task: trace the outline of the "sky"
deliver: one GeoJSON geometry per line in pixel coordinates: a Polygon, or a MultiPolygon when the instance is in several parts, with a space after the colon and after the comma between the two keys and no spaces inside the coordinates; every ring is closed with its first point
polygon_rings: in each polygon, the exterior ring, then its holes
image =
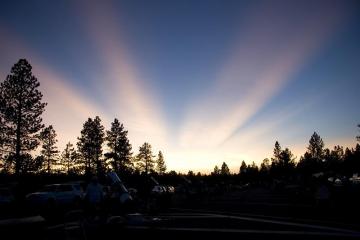
{"type": "Polygon", "coordinates": [[[331,149],[336,145],[354,148],[359,132],[357,126],[360,122],[359,94],[360,86],[360,3],[356,1],[291,1],[172,0],[86,1],[76,0],[48,1],[2,0],[0,4],[0,80],[4,81],[12,66],[21,58],[26,58],[33,67],[33,73],[38,78],[44,101],[48,103],[43,118],[46,125],[52,124],[58,135],[58,146],[61,151],[68,140],[75,144],[85,121],[98,115],[107,130],[114,118],[118,118],[129,132],[129,137],[135,155],[143,142],[150,142],[154,152],[163,151],[168,169],[183,172],[190,170],[208,173],[225,161],[233,172],[237,172],[242,161],[260,164],[263,159],[271,157],[275,141],[279,141],[282,147],[289,147],[298,160],[305,151],[311,135],[315,130],[323,139],[326,147],[331,149]]]}

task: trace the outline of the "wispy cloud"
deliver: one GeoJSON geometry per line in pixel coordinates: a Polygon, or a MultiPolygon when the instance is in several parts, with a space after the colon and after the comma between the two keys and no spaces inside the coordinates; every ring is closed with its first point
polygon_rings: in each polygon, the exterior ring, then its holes
{"type": "MultiPolygon", "coordinates": [[[[84,29],[89,35],[90,46],[96,46],[92,49],[102,66],[87,66],[91,68],[96,67],[99,78],[96,85],[91,87],[96,89],[96,93],[81,89],[75,83],[74,79],[69,79],[69,74],[65,75],[56,70],[53,66],[49,66],[35,50],[23,42],[19,36],[2,28],[0,52],[5,59],[13,59],[12,65],[20,58],[28,58],[33,66],[34,74],[39,78],[45,101],[49,103],[43,118],[47,124],[54,124],[59,136],[59,146],[63,146],[66,141],[70,140],[74,142],[79,134],[83,123],[88,117],[100,116],[106,128],[108,128],[113,118],[117,117],[129,131],[129,137],[136,151],[137,146],[147,141],[153,144],[155,148],[166,148],[167,140],[167,126],[164,120],[161,105],[151,89],[142,79],[123,41],[120,37],[121,33],[116,14],[113,9],[114,2],[108,1],[104,2],[88,1],[81,3],[81,1],[74,6],[82,16],[84,29]],[[105,98],[105,105],[99,102],[100,95],[105,98]]],[[[8,73],[10,69],[0,69],[4,76],[8,73]]]]}
{"type": "Polygon", "coordinates": [[[307,4],[282,1],[283,2],[265,2],[261,4],[256,4],[243,19],[237,42],[234,46],[233,55],[229,59],[217,77],[216,82],[209,93],[201,98],[189,111],[180,136],[179,141],[182,146],[218,146],[231,136],[253,116],[267,104],[291,79],[320,48],[337,28],[338,24],[341,20],[341,10],[333,4],[307,4]],[[305,10],[307,19],[303,19],[304,15],[296,14],[305,10]]]}
{"type": "MultiPolygon", "coordinates": [[[[68,141],[75,143],[76,139],[80,134],[83,122],[89,117],[93,117],[98,114],[105,122],[109,123],[109,118],[104,111],[102,111],[95,101],[81,94],[75,86],[71,85],[72,79],[67,79],[44,62],[38,54],[37,54],[17,37],[16,35],[0,27],[0,32],[2,36],[0,51],[3,56],[7,56],[5,59],[13,61],[8,63],[10,67],[21,58],[27,58],[33,67],[33,73],[38,79],[40,83],[40,88],[43,94],[43,101],[48,103],[46,110],[43,116],[44,123],[48,125],[52,124],[57,132],[59,141],[58,145],[61,149],[68,141]]],[[[1,77],[5,77],[11,70],[2,68],[0,69],[1,77]]]]}
{"type": "Polygon", "coordinates": [[[90,1],[86,1],[85,7],[81,9],[81,13],[85,20],[84,25],[89,34],[89,38],[93,41],[104,68],[103,70],[104,74],[99,82],[98,87],[107,93],[107,99],[108,105],[106,110],[111,114],[120,118],[120,121],[124,122],[129,131],[130,136],[138,145],[145,141],[150,141],[160,147],[166,147],[167,141],[167,126],[164,120],[161,104],[153,93],[150,85],[141,79],[141,74],[136,67],[132,58],[124,44],[124,40],[120,37],[122,33],[121,28],[117,14],[113,11],[115,2],[109,1],[104,2],[90,1]]]}

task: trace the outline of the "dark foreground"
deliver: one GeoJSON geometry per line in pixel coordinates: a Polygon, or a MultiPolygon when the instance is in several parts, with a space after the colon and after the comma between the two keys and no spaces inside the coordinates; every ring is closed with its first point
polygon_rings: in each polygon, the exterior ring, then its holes
{"type": "Polygon", "coordinates": [[[316,205],[292,199],[288,195],[274,193],[260,188],[256,188],[242,191],[233,191],[220,196],[204,197],[200,199],[196,196],[179,202],[174,195],[174,203],[168,208],[150,212],[134,213],[119,215],[113,215],[109,214],[93,218],[87,218],[82,209],[75,209],[57,215],[55,220],[44,218],[40,216],[30,216],[13,219],[7,219],[0,222],[2,236],[1,239],[12,239],[16,238],[29,239],[123,239],[126,235],[131,238],[154,239],[164,239],[175,238],[179,239],[222,238],[262,239],[360,239],[359,208],[348,209],[346,204],[335,207],[316,205]]]}

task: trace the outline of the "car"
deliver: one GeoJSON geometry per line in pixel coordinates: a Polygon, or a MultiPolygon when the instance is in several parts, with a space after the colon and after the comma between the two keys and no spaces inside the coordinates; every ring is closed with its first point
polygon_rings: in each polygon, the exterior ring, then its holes
{"type": "Polygon", "coordinates": [[[44,188],[37,192],[31,193],[26,196],[26,200],[31,204],[37,205],[48,204],[66,205],[67,204],[78,204],[84,197],[84,193],[82,188],[79,183],[68,183],[64,184],[53,184],[44,186],[44,188]]]}

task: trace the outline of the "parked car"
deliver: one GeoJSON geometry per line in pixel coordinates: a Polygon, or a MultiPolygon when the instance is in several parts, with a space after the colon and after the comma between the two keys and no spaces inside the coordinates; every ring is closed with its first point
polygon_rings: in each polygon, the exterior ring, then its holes
{"type": "Polygon", "coordinates": [[[26,200],[31,204],[37,205],[48,204],[66,205],[67,204],[77,204],[84,198],[84,193],[80,183],[67,183],[65,184],[55,184],[47,185],[41,190],[37,192],[31,193],[26,196],[26,200]]]}

